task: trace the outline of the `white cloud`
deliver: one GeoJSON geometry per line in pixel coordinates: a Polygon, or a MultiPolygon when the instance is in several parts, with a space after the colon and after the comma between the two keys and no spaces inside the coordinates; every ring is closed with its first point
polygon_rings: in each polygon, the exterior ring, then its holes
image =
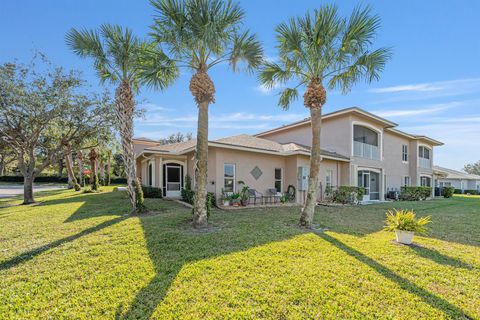
{"type": "Polygon", "coordinates": [[[461,79],[445,81],[441,81],[425,83],[413,84],[402,85],[380,88],[375,88],[370,90],[370,92],[377,93],[389,93],[412,92],[432,92],[444,90],[461,89],[472,89],[480,87],[480,78],[472,78],[468,79],[461,79]]]}
{"type": "Polygon", "coordinates": [[[154,103],[142,103],[138,105],[139,110],[140,109],[144,109],[148,112],[163,111],[167,111],[171,110],[171,109],[158,105],[154,103]]]}
{"type": "Polygon", "coordinates": [[[265,95],[269,95],[271,93],[275,90],[281,87],[280,86],[277,82],[273,87],[270,88],[262,84],[263,85],[257,85],[259,86],[255,87],[256,90],[265,95]]]}
{"type": "Polygon", "coordinates": [[[371,112],[381,117],[408,117],[422,115],[432,114],[436,113],[452,108],[464,105],[466,102],[458,101],[454,101],[448,103],[431,105],[418,107],[414,109],[400,109],[384,110],[380,110],[373,111],[371,112]]]}

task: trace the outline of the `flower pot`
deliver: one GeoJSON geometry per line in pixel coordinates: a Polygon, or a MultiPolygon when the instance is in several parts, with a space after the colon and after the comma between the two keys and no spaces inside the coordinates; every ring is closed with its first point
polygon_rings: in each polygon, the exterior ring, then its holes
{"type": "Polygon", "coordinates": [[[223,206],[230,206],[230,201],[228,200],[223,200],[223,206]]]}
{"type": "Polygon", "coordinates": [[[395,230],[396,236],[396,241],[400,243],[409,245],[412,244],[413,240],[414,232],[401,230],[395,230]]]}
{"type": "Polygon", "coordinates": [[[241,205],[243,206],[247,206],[248,204],[248,200],[241,200],[241,205]]]}

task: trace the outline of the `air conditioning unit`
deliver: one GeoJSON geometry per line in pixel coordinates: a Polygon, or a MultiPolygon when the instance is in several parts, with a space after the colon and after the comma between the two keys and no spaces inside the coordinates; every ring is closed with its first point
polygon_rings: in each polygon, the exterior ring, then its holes
{"type": "Polygon", "coordinates": [[[304,191],[308,190],[309,169],[309,167],[306,167],[300,166],[302,167],[298,167],[297,178],[297,182],[298,190],[300,191],[304,191]]]}

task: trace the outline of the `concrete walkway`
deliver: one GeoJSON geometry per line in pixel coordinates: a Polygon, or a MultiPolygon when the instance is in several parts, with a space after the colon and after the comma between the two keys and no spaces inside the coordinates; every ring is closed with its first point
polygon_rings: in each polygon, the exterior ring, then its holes
{"type": "MultiPolygon", "coordinates": [[[[23,185],[11,184],[0,184],[0,198],[12,197],[14,196],[23,195],[23,185]]],[[[34,185],[34,192],[52,190],[57,190],[64,189],[67,187],[63,185],[51,185],[45,184],[47,185],[34,185]]]]}

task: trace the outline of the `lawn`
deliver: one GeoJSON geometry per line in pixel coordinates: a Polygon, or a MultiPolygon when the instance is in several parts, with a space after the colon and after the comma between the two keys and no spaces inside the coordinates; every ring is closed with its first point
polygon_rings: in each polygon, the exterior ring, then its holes
{"type": "Polygon", "coordinates": [[[329,230],[324,232],[305,232],[296,227],[298,208],[254,209],[230,212],[214,210],[211,217],[212,228],[205,232],[193,231],[189,224],[191,210],[172,202],[147,198],[147,205],[154,213],[133,217],[124,215],[128,206],[126,195],[106,187],[102,194],[77,194],[72,191],[47,191],[38,196],[39,204],[19,207],[19,199],[0,201],[0,318],[71,318],[80,319],[103,318],[212,319],[238,318],[297,319],[379,319],[480,319],[480,199],[456,197],[451,199],[337,208],[319,207],[316,216],[316,224],[329,230]],[[420,216],[432,215],[432,231],[429,237],[416,237],[417,246],[410,247],[393,243],[394,234],[382,231],[385,210],[392,207],[415,209],[420,216]]]}

